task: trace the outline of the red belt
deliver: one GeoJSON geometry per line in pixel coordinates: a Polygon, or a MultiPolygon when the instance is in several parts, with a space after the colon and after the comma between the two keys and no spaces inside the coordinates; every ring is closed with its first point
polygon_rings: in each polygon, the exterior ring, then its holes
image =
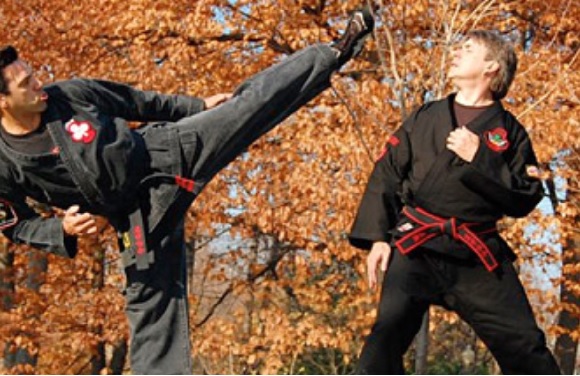
{"type": "MultiPolygon", "coordinates": [[[[478,235],[497,231],[495,222],[475,223],[458,223],[457,218],[442,218],[428,212],[420,208],[403,207],[402,214],[416,225],[409,233],[405,233],[402,237],[395,242],[396,247],[404,254],[407,254],[426,242],[431,239],[444,234],[449,234],[452,238],[462,242],[466,245],[477,255],[488,271],[493,271],[498,265],[497,261],[486,244],[482,241],[478,235]]],[[[399,232],[403,232],[402,228],[399,232]]]]}

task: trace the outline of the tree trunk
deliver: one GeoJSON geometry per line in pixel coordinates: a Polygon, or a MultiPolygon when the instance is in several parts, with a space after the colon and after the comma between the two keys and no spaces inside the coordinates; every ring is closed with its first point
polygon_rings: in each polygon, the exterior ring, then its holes
{"type": "Polygon", "coordinates": [[[13,271],[14,253],[11,247],[6,243],[1,243],[0,246],[0,311],[6,311],[12,308],[14,289],[13,271]]]}
{"type": "MultiPolygon", "coordinates": [[[[41,287],[44,282],[46,273],[48,266],[47,254],[32,250],[28,252],[28,268],[26,282],[26,287],[35,292],[39,292],[41,287]]],[[[22,366],[27,365],[35,367],[38,361],[38,351],[31,354],[26,347],[20,347],[10,341],[6,346],[5,366],[8,369],[21,365],[22,366]]],[[[30,332],[21,332],[17,335],[27,338],[30,342],[34,342],[34,334],[30,332]]],[[[32,309],[33,314],[25,319],[33,321],[40,319],[39,313],[32,309]]],[[[38,345],[36,343],[34,347],[38,345]]]]}
{"type": "MultiPolygon", "coordinates": [[[[104,269],[105,251],[101,245],[97,238],[91,245],[93,256],[93,271],[94,279],[92,285],[94,290],[99,291],[104,287],[104,269]]],[[[99,340],[96,345],[94,354],[91,359],[91,374],[100,374],[102,369],[106,367],[105,348],[105,341],[99,340]]],[[[98,321],[92,329],[93,333],[100,337],[103,333],[103,325],[98,321]]]]}
{"type": "Polygon", "coordinates": [[[429,340],[429,310],[428,309],[424,315],[419,333],[417,334],[416,341],[415,373],[416,374],[427,374],[427,360],[429,340]]]}
{"type": "Polygon", "coordinates": [[[195,287],[194,285],[195,277],[195,251],[196,241],[193,237],[189,239],[186,239],[185,246],[185,256],[186,266],[187,276],[186,274],[187,282],[187,288],[188,294],[192,294],[191,293],[195,287]]]}
{"type": "MultiPolygon", "coordinates": [[[[103,341],[99,341],[96,346],[96,351],[91,359],[91,374],[95,375],[100,374],[102,369],[106,367],[105,352],[105,344],[103,341]]],[[[102,330],[100,324],[97,331],[99,335],[102,330]]]]}
{"type": "MultiPolygon", "coordinates": [[[[570,336],[569,332],[578,329],[580,322],[578,315],[574,315],[570,310],[565,307],[561,311],[559,316],[557,325],[562,328],[566,329],[567,333],[562,334],[556,339],[555,350],[555,357],[557,358],[563,374],[576,374],[575,370],[578,358],[578,352],[579,342],[570,336]]],[[[570,283],[577,287],[580,283],[580,276],[574,267],[580,263],[580,255],[578,251],[580,247],[580,236],[576,231],[567,242],[562,252],[562,280],[560,294],[560,302],[571,307],[576,307],[580,306],[580,296],[576,294],[573,290],[568,287],[570,283]]],[[[551,178],[547,180],[547,185],[552,208],[557,215],[558,202],[554,180],[551,178]]],[[[574,202],[578,203],[579,195],[573,190],[568,190],[568,201],[574,202]]],[[[570,223],[578,223],[578,217],[570,223]]]]}
{"type": "MultiPolygon", "coordinates": [[[[559,362],[563,374],[575,374],[575,370],[578,356],[578,341],[573,339],[568,332],[559,336],[556,341],[555,348],[555,355],[559,362]]],[[[563,249],[563,270],[567,270],[566,265],[577,265],[580,261],[580,253],[577,251],[580,246],[580,236],[576,235],[573,240],[569,241],[567,249],[563,249]]],[[[558,319],[558,326],[570,331],[577,329],[580,325],[579,315],[575,315],[565,308],[561,312],[558,319]]],[[[580,307],[580,297],[571,290],[566,283],[562,283],[560,296],[562,303],[575,307],[580,307]]],[[[580,275],[574,272],[568,273],[563,272],[564,281],[571,282],[577,287],[580,283],[580,275]]]]}
{"type": "Polygon", "coordinates": [[[128,350],[128,346],[127,339],[125,339],[114,345],[111,358],[109,367],[113,375],[119,375],[123,374],[126,362],[128,350]]]}
{"type": "MultiPolygon", "coordinates": [[[[8,311],[12,308],[15,288],[13,274],[14,253],[11,247],[4,241],[0,246],[0,311],[8,311]]],[[[4,349],[3,359],[4,367],[8,369],[12,367],[15,363],[15,353],[10,351],[12,344],[10,341],[6,341],[3,345],[4,349]]]]}

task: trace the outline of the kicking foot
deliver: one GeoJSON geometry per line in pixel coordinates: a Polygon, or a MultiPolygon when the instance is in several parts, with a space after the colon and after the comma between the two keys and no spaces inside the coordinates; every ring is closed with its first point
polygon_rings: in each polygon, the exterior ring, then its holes
{"type": "Polygon", "coordinates": [[[332,47],[337,50],[339,65],[343,65],[350,59],[359,55],[363,48],[365,40],[372,31],[374,27],[374,20],[368,7],[366,7],[361,10],[357,10],[352,14],[345,31],[341,39],[333,43],[332,47]]]}

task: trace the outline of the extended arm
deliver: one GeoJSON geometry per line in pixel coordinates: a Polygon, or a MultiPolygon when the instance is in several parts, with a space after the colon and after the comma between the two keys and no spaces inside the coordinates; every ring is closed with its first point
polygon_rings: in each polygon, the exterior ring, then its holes
{"type": "Polygon", "coordinates": [[[97,106],[99,110],[108,115],[114,117],[122,118],[129,121],[145,122],[162,121],[177,121],[185,117],[191,116],[204,110],[212,108],[230,98],[232,94],[218,94],[204,99],[183,95],[168,95],[150,91],[143,91],[121,83],[99,80],[76,79],[61,83],[61,88],[66,92],[71,100],[97,106]]]}

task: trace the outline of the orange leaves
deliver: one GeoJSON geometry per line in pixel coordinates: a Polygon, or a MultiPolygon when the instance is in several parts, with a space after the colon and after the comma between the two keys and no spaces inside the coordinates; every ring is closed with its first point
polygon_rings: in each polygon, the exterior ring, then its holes
{"type": "MultiPolygon", "coordinates": [[[[540,162],[549,162],[563,149],[574,149],[571,158],[553,174],[568,180],[569,193],[556,218],[538,211],[525,220],[507,220],[502,233],[525,261],[542,256],[546,264],[555,263],[559,255],[541,242],[565,245],[564,255],[577,252],[578,210],[578,148],[580,137],[578,93],[578,10],[568,2],[537,0],[524,2],[439,2],[379,1],[377,31],[360,58],[347,64],[333,79],[332,87],[255,144],[211,182],[193,206],[187,221],[188,249],[195,254],[195,270],[189,275],[193,324],[199,322],[222,294],[230,291],[208,322],[191,332],[198,373],[336,373],[331,361],[309,358],[310,354],[341,352],[340,362],[354,361],[376,314],[377,293],[366,289],[364,253],[349,246],[346,237],[375,157],[405,116],[426,99],[438,98],[453,90],[445,80],[451,41],[472,27],[498,29],[515,38],[520,64],[519,74],[505,104],[528,127],[540,162]],[[527,234],[533,224],[539,224],[538,232],[527,234]],[[560,238],[545,238],[550,230],[560,238]],[[530,236],[541,243],[529,245],[530,236]]],[[[98,2],[53,0],[1,0],[0,7],[4,28],[0,36],[0,44],[15,43],[36,68],[48,63],[57,79],[86,76],[125,81],[147,89],[205,96],[234,89],[245,78],[268,67],[289,52],[315,42],[327,42],[337,37],[349,11],[360,5],[360,1],[277,1],[103,0],[98,2]]],[[[34,332],[40,344],[39,373],[68,373],[80,368],[58,352],[88,353],[97,339],[112,343],[128,334],[120,294],[124,279],[116,266],[118,254],[107,251],[105,287],[97,290],[93,284],[101,274],[85,247],[75,261],[51,259],[47,281],[38,295],[17,291],[12,297],[18,308],[0,317],[14,329],[34,332]],[[33,314],[41,314],[41,319],[28,319],[33,314]],[[102,326],[98,336],[91,329],[102,326]]],[[[456,332],[457,317],[436,311],[431,333],[447,344],[470,339],[462,327],[456,332]]],[[[579,264],[567,261],[560,281],[575,294],[579,294],[579,264]]],[[[25,261],[16,259],[14,280],[21,284],[26,274],[25,261]]],[[[103,247],[117,248],[110,232],[99,239],[103,247]]],[[[434,354],[452,355],[456,346],[432,348],[434,354]]],[[[551,303],[557,296],[540,302],[555,314],[563,308],[551,303]]]]}
{"type": "Polygon", "coordinates": [[[576,218],[580,217],[580,208],[574,203],[564,203],[559,205],[558,209],[558,213],[564,218],[576,218]]]}

